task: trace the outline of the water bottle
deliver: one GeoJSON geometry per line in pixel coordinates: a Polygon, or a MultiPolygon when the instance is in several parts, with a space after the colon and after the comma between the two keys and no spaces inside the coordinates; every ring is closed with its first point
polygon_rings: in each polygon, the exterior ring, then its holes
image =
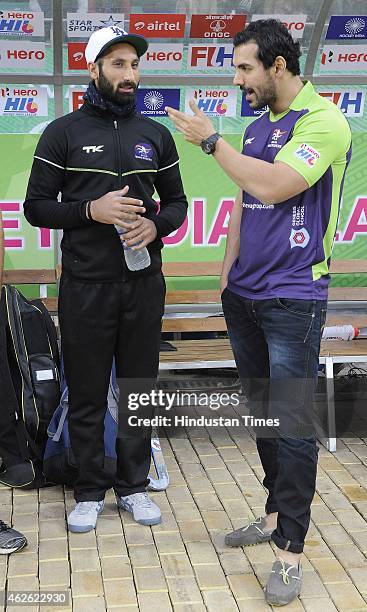
{"type": "Polygon", "coordinates": [[[327,339],[328,340],[351,340],[359,336],[359,329],[352,325],[340,325],[336,326],[325,327],[323,331],[322,338],[323,340],[327,339]]]}
{"type": "MultiPolygon", "coordinates": [[[[122,246],[123,246],[125,259],[128,269],[132,271],[135,271],[143,269],[149,266],[151,262],[150,256],[148,251],[146,247],[140,250],[133,250],[132,248],[121,242],[122,246]]],[[[126,230],[125,229],[115,224],[115,228],[120,237],[124,234],[126,230]]]]}

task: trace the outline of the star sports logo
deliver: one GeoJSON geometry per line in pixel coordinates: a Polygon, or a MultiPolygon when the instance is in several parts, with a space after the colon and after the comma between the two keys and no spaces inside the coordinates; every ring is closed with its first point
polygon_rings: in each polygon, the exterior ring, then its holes
{"type": "Polygon", "coordinates": [[[67,34],[68,38],[87,38],[94,32],[105,27],[123,27],[124,23],[124,14],[94,13],[67,13],[67,34]]]}

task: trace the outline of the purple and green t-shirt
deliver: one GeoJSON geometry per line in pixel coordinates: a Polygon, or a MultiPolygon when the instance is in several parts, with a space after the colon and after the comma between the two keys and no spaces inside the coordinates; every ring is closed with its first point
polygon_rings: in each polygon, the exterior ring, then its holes
{"type": "Polygon", "coordinates": [[[304,177],[309,187],[303,192],[281,203],[266,205],[243,190],[243,207],[240,234],[240,252],[229,273],[228,288],[238,294],[251,299],[268,299],[279,297],[326,300],[329,277],[329,265],[338,218],[345,173],[351,156],[351,132],[347,121],[341,111],[331,102],[317,94],[310,82],[306,83],[284,114],[275,115],[270,111],[265,113],[247,127],[244,134],[242,154],[272,163],[280,161],[290,166],[304,177]]]}

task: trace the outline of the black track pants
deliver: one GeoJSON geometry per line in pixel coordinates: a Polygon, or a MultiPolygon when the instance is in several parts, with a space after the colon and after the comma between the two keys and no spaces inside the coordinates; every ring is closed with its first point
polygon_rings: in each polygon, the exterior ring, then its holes
{"type": "Polygon", "coordinates": [[[150,465],[150,438],[146,430],[139,435],[121,437],[124,428],[119,425],[119,435],[116,442],[117,460],[117,472],[114,478],[104,467],[104,420],[109,381],[113,356],[116,357],[117,378],[137,378],[156,379],[158,371],[161,324],[164,309],[165,285],[163,274],[159,274],[115,283],[84,283],[62,276],[59,297],[59,315],[66,380],[69,388],[69,427],[71,444],[78,468],[78,476],[75,486],[74,494],[76,501],[98,501],[103,499],[106,490],[113,486],[118,496],[144,491],[148,482],[147,477],[150,465]]]}

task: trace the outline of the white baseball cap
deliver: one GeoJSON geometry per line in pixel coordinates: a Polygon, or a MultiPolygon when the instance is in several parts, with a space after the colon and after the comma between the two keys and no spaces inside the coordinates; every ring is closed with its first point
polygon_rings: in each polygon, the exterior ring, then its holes
{"type": "Polygon", "coordinates": [[[135,49],[139,57],[143,55],[148,50],[148,41],[143,36],[136,34],[130,34],[121,28],[114,26],[105,27],[95,31],[90,37],[85,50],[85,56],[87,64],[93,63],[110,47],[118,43],[127,43],[132,45],[135,49]]]}

